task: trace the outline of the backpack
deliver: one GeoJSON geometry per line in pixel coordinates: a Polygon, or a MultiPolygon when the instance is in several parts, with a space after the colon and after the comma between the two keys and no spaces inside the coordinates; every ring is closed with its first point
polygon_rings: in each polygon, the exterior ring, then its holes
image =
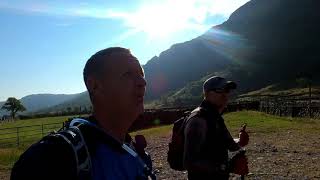
{"type": "Polygon", "coordinates": [[[91,160],[87,144],[86,143],[81,131],[79,128],[79,126],[89,122],[86,122],[88,121],[78,118],[74,119],[70,119],[65,123],[64,127],[57,132],[53,132],[49,134],[46,138],[62,138],[73,150],[76,163],[77,177],[80,179],[87,179],[91,177],[91,169],[92,167],[91,160]]]}
{"type": "Polygon", "coordinates": [[[169,164],[170,167],[175,170],[182,171],[186,170],[186,169],[183,164],[184,146],[185,137],[184,132],[185,126],[188,120],[189,119],[194,116],[198,114],[198,111],[193,111],[192,113],[179,119],[175,121],[173,125],[171,141],[169,143],[169,149],[167,155],[167,160],[169,164]]]}
{"type": "Polygon", "coordinates": [[[83,124],[81,123],[77,125],[70,125],[67,122],[60,130],[52,132],[48,135],[44,137],[39,141],[35,143],[24,152],[15,163],[11,171],[11,180],[32,179],[71,179],[84,180],[91,179],[91,160],[86,142],[82,134],[83,124]]]}

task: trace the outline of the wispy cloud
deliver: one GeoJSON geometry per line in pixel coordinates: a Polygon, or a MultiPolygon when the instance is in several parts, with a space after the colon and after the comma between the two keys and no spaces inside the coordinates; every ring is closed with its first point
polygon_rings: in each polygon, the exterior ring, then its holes
{"type": "Polygon", "coordinates": [[[55,26],[62,27],[68,27],[73,25],[70,23],[56,23],[55,26]]]}
{"type": "Polygon", "coordinates": [[[5,1],[0,1],[0,9],[5,9],[20,10],[31,13],[45,13],[51,15],[78,16],[82,17],[103,18],[121,17],[126,18],[130,15],[136,15],[140,14],[149,13],[148,15],[153,16],[158,13],[169,13],[174,17],[192,19],[202,22],[208,15],[215,15],[219,14],[228,17],[231,13],[242,5],[250,0],[166,0],[164,1],[152,1],[152,3],[146,1],[141,4],[141,8],[134,12],[130,12],[114,11],[105,7],[101,6],[93,5],[89,3],[57,3],[41,1],[39,2],[17,3],[5,1]],[[162,12],[156,12],[160,10],[162,12]]]}
{"type": "Polygon", "coordinates": [[[87,3],[77,3],[73,4],[67,3],[62,3],[46,2],[42,1],[44,2],[22,3],[0,2],[0,9],[6,9],[14,11],[29,13],[39,14],[43,14],[55,16],[67,16],[80,17],[101,18],[108,18],[106,14],[107,10],[106,8],[94,6],[87,3]]]}

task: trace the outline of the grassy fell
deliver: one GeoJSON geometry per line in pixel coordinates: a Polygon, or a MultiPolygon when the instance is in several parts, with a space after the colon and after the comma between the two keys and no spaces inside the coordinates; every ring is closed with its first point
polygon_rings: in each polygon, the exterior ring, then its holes
{"type": "Polygon", "coordinates": [[[249,131],[268,133],[287,130],[293,130],[311,132],[315,132],[320,130],[320,124],[319,120],[304,118],[296,118],[282,117],[266,114],[261,112],[249,111],[242,111],[240,112],[236,112],[228,113],[224,115],[225,120],[228,127],[231,131],[239,129],[243,123],[246,123],[249,131]]]}

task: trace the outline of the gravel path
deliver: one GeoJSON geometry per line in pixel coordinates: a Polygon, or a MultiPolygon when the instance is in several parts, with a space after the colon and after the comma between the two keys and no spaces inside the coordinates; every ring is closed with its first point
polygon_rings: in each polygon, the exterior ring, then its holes
{"type": "MultiPolygon", "coordinates": [[[[249,169],[250,173],[245,179],[320,179],[320,134],[301,134],[298,132],[287,132],[268,133],[268,137],[266,137],[262,134],[251,132],[249,145],[247,147],[247,154],[249,162],[249,169]]],[[[150,145],[147,149],[153,157],[153,162],[155,169],[159,170],[157,177],[160,179],[166,179],[175,180],[186,179],[187,175],[185,172],[174,171],[170,169],[166,161],[167,146],[170,134],[160,137],[146,138],[150,145]]],[[[233,177],[229,179],[238,179],[233,177]]]]}
{"type": "MultiPolygon", "coordinates": [[[[283,132],[268,133],[268,137],[261,133],[249,132],[250,137],[250,141],[247,147],[247,154],[249,162],[249,168],[250,172],[246,179],[299,179],[320,179],[320,132],[316,134],[306,132],[302,133],[297,131],[285,131],[283,132]]],[[[177,180],[186,179],[187,175],[185,172],[174,171],[170,169],[166,161],[167,151],[167,145],[170,138],[170,133],[164,135],[155,137],[146,137],[149,144],[147,150],[152,156],[154,168],[158,171],[157,175],[158,179],[177,180]]],[[[0,180],[9,180],[9,171],[0,168],[0,180]]]]}

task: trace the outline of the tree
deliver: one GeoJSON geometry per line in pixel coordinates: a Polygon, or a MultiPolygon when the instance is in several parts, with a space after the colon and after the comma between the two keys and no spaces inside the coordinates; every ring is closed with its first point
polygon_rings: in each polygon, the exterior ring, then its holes
{"type": "Polygon", "coordinates": [[[80,112],[81,108],[82,107],[75,106],[73,109],[73,113],[76,114],[78,114],[80,112]]]}
{"type": "Polygon", "coordinates": [[[14,119],[17,112],[20,111],[21,111],[21,112],[26,110],[26,109],[21,103],[19,100],[13,97],[9,97],[5,103],[1,108],[2,109],[6,109],[4,110],[10,111],[12,118],[14,119]]]}
{"type": "Polygon", "coordinates": [[[71,107],[67,107],[67,110],[68,114],[71,114],[72,108],[71,107]]]}

